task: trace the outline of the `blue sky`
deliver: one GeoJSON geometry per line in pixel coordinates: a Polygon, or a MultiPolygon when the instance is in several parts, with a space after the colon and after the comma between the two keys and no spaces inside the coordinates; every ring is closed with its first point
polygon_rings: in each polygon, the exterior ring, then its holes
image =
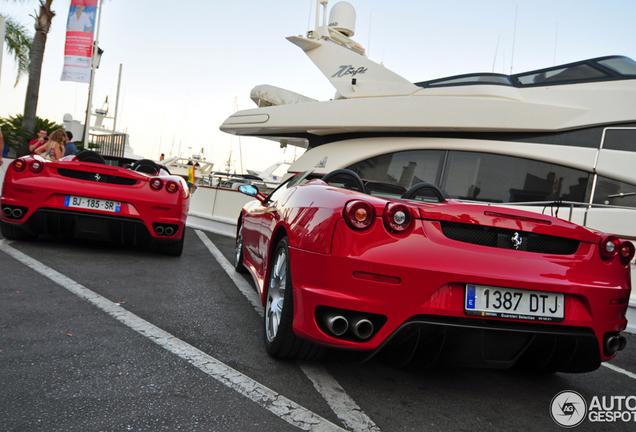
{"type": "MultiPolygon", "coordinates": [[[[105,51],[97,74],[93,106],[99,108],[108,94],[112,113],[115,103],[119,65],[123,64],[118,129],[129,133],[135,152],[156,159],[160,152],[186,155],[202,148],[219,170],[228,158],[231,144],[233,163],[240,172],[239,140],[219,131],[219,126],[234,110],[235,97],[239,110],[256,107],[248,96],[253,86],[260,84],[272,84],[321,100],[331,99],[335,91],[300,49],[285,40],[286,36],[303,34],[314,25],[315,0],[280,0],[273,2],[250,0],[219,1],[195,0],[170,1],[104,0],[99,37],[100,47],[105,51]]],[[[367,47],[370,58],[414,82],[457,74],[483,71],[510,72],[512,58],[513,73],[564,63],[598,56],[618,54],[636,58],[636,2],[632,0],[530,0],[518,3],[501,0],[394,1],[350,0],[357,13],[355,40],[367,47]]],[[[65,32],[70,0],[54,0],[55,17],[45,52],[38,115],[60,123],[65,112],[83,121],[87,100],[88,85],[61,81],[65,32]]],[[[261,169],[277,161],[294,159],[293,148],[284,153],[276,143],[256,139],[240,138],[244,168],[261,169]]],[[[14,89],[15,65],[5,53],[0,84],[0,116],[14,115],[23,111],[26,80],[14,89]]],[[[33,24],[32,14],[38,2],[27,0],[21,3],[0,2],[0,11],[20,20],[31,29],[33,24]]]]}

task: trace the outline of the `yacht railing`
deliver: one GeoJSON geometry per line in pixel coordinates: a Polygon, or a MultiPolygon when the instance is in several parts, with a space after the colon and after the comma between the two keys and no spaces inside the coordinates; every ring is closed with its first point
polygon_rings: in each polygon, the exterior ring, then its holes
{"type": "Polygon", "coordinates": [[[93,150],[103,155],[118,157],[124,157],[126,141],[126,134],[121,133],[105,134],[97,134],[89,133],[89,139],[88,148],[93,150]]]}

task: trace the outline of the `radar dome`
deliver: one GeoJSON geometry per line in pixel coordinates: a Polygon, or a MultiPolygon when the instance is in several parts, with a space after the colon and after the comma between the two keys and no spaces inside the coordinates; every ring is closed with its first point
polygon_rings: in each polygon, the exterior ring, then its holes
{"type": "Polygon", "coordinates": [[[349,3],[344,1],[335,4],[331,9],[329,17],[329,27],[349,37],[353,36],[355,31],[355,23],[356,15],[354,7],[349,3]]]}

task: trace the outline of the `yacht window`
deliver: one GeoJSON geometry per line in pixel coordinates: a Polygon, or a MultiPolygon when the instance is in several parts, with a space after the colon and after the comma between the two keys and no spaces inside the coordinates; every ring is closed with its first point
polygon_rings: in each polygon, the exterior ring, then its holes
{"type": "Polygon", "coordinates": [[[454,198],[491,202],[530,202],[560,200],[578,202],[586,202],[590,176],[587,172],[553,164],[521,158],[484,153],[454,151],[450,151],[448,157],[442,183],[440,187],[454,198]]]}
{"type": "Polygon", "coordinates": [[[615,150],[632,151],[632,152],[636,151],[636,128],[610,128],[606,129],[602,147],[605,149],[615,150]]]}
{"type": "Polygon", "coordinates": [[[426,82],[425,84],[429,87],[458,85],[475,84],[497,84],[511,86],[510,76],[491,74],[481,74],[479,75],[474,75],[459,77],[444,79],[438,81],[426,82]]]}
{"type": "Polygon", "coordinates": [[[611,179],[606,177],[598,176],[595,191],[593,203],[598,204],[613,205],[627,207],[636,207],[636,186],[626,183],[611,179]]]}
{"type": "Polygon", "coordinates": [[[550,70],[546,70],[524,75],[520,74],[516,76],[520,84],[525,85],[546,85],[558,83],[571,82],[580,82],[607,77],[608,75],[586,64],[579,64],[572,66],[550,70]]]}
{"type": "Polygon", "coordinates": [[[636,62],[630,58],[624,57],[617,57],[598,61],[598,63],[622,75],[636,75],[636,62]]]}
{"type": "Polygon", "coordinates": [[[413,151],[397,152],[371,158],[348,167],[351,170],[357,173],[362,179],[398,185],[408,189],[412,185],[423,182],[438,183],[443,159],[445,151],[435,150],[419,150],[413,151]]]}

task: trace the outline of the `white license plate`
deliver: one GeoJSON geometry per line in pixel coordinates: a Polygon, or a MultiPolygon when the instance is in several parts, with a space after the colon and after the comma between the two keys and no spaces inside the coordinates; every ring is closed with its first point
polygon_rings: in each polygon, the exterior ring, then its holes
{"type": "Polygon", "coordinates": [[[507,288],[476,285],[467,284],[465,295],[465,312],[470,315],[477,315],[485,317],[493,317],[534,321],[550,321],[554,322],[563,321],[564,317],[564,294],[539,291],[522,290],[507,288]]]}
{"type": "Polygon", "coordinates": [[[64,205],[66,207],[86,209],[95,210],[107,211],[112,212],[119,213],[121,208],[121,202],[91,198],[67,195],[65,198],[64,205]]]}

